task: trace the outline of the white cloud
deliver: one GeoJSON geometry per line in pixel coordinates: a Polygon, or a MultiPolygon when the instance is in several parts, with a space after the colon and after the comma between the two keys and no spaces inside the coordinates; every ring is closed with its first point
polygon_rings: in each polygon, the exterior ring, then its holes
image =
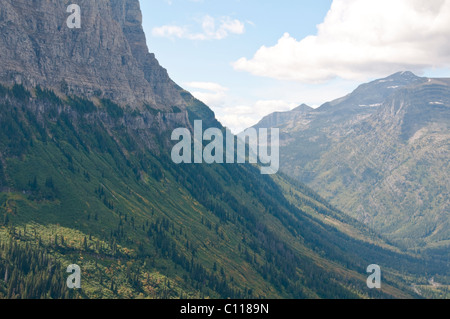
{"type": "Polygon", "coordinates": [[[223,106],[226,100],[226,93],[228,90],[228,88],[224,87],[219,84],[211,82],[190,82],[185,84],[185,86],[190,89],[192,95],[206,104],[212,107],[218,107],[223,106]]]}
{"type": "Polygon", "coordinates": [[[290,103],[283,100],[260,100],[253,103],[232,102],[233,97],[228,94],[229,89],[217,83],[211,82],[188,82],[183,85],[190,90],[192,95],[212,108],[216,115],[216,118],[225,126],[231,129],[234,133],[238,133],[256,124],[265,116],[277,111],[288,111],[299,105],[298,103],[290,103]]]}
{"type": "Polygon", "coordinates": [[[217,83],[211,82],[189,82],[184,84],[192,88],[205,90],[212,91],[226,91],[229,89],[217,83]]]}
{"type": "MultiPolygon", "coordinates": [[[[190,2],[194,2],[199,3],[205,1],[203,0],[189,0],[190,2]]],[[[171,0],[165,0],[165,1],[168,5],[172,5],[173,3],[173,1],[171,0]]]]}
{"type": "Polygon", "coordinates": [[[292,80],[310,83],[321,83],[337,77],[346,79],[361,80],[368,77],[381,76],[401,70],[410,70],[419,72],[427,68],[448,66],[450,61],[450,0],[334,0],[330,9],[323,23],[319,25],[317,34],[298,40],[287,33],[272,47],[262,46],[251,59],[242,58],[232,64],[235,69],[249,72],[255,75],[285,80],[292,80]]]}
{"type": "Polygon", "coordinates": [[[176,37],[181,38],[185,35],[187,31],[185,28],[177,26],[171,25],[165,25],[167,26],[156,27],[158,28],[153,28],[152,32],[153,36],[160,37],[167,37],[171,38],[176,37]]]}
{"type": "Polygon", "coordinates": [[[235,34],[239,35],[245,33],[245,24],[239,20],[228,17],[223,17],[216,21],[216,19],[208,15],[206,15],[201,22],[201,26],[202,32],[192,32],[189,27],[185,26],[168,25],[152,28],[152,35],[156,37],[179,38],[194,40],[221,40],[226,38],[231,34],[235,34]]]}

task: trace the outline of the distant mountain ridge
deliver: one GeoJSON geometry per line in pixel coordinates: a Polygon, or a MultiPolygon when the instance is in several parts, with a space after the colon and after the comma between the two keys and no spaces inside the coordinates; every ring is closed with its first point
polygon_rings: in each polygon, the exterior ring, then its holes
{"type": "Polygon", "coordinates": [[[391,238],[408,246],[421,246],[439,242],[444,246],[450,241],[449,210],[449,168],[450,80],[417,77],[412,72],[400,72],[385,78],[361,85],[349,95],[323,105],[307,114],[300,115],[287,112],[277,118],[284,119],[276,124],[282,130],[281,169],[308,183],[311,187],[340,208],[391,238]]]}
{"type": "Polygon", "coordinates": [[[420,84],[427,83],[429,79],[418,77],[411,72],[407,71],[402,71],[385,78],[377,80],[361,85],[351,93],[341,98],[325,103],[316,109],[312,108],[305,104],[303,104],[293,110],[285,112],[275,112],[265,117],[257,124],[253,127],[266,127],[270,120],[277,116],[279,120],[273,122],[274,126],[280,126],[290,121],[294,121],[299,117],[296,115],[303,115],[311,113],[323,116],[328,115],[332,115],[338,118],[345,116],[344,120],[348,119],[348,115],[355,113],[360,114],[368,114],[373,113],[374,109],[379,106],[391,95],[398,89],[420,84]]]}
{"type": "Polygon", "coordinates": [[[296,118],[297,116],[301,116],[307,114],[313,110],[313,108],[305,104],[303,104],[288,112],[276,112],[269,115],[263,118],[258,124],[254,126],[256,129],[270,127],[276,127],[296,118]]]}

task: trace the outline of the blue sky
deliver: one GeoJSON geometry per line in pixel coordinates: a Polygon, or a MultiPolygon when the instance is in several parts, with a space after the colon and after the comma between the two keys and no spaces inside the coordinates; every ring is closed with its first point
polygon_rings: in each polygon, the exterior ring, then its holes
{"type": "Polygon", "coordinates": [[[449,1],[439,0],[430,5],[427,0],[278,0],[140,0],[149,49],[168,71],[173,80],[209,105],[215,112],[218,119],[236,133],[256,123],[264,116],[274,111],[285,111],[303,103],[316,106],[349,93],[360,83],[406,69],[428,76],[444,76],[448,75],[447,62],[450,55],[448,50],[450,11],[449,1]],[[421,22],[415,22],[419,17],[421,22]]]}

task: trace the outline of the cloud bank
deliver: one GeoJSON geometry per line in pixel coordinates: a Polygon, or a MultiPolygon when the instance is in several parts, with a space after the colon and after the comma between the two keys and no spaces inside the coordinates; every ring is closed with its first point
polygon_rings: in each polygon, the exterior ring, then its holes
{"type": "Polygon", "coordinates": [[[189,82],[184,85],[189,88],[193,96],[194,96],[201,101],[210,106],[221,106],[225,103],[227,96],[226,94],[229,89],[220,85],[216,83],[210,82],[189,82]]]}
{"type": "Polygon", "coordinates": [[[231,34],[235,34],[239,35],[245,33],[245,24],[239,20],[228,17],[223,17],[216,21],[216,19],[208,15],[206,15],[201,22],[201,26],[202,32],[192,32],[188,26],[167,25],[156,27],[152,29],[152,35],[156,37],[176,38],[202,41],[207,40],[221,40],[226,38],[231,34]]]}
{"type": "Polygon", "coordinates": [[[361,80],[369,77],[382,76],[402,70],[408,70],[419,72],[427,68],[448,66],[450,61],[450,0],[334,0],[330,9],[323,23],[319,25],[317,34],[298,40],[286,32],[279,40],[277,44],[271,47],[262,46],[251,59],[242,58],[232,64],[236,70],[249,72],[254,75],[284,80],[292,80],[307,83],[322,83],[335,78],[354,80],[361,80]]]}
{"type": "Polygon", "coordinates": [[[189,82],[184,84],[191,92],[195,97],[205,103],[213,109],[218,120],[225,126],[229,128],[232,132],[237,134],[245,129],[258,123],[261,118],[275,111],[288,111],[297,106],[297,103],[292,103],[281,100],[261,100],[251,103],[246,103],[242,101],[235,103],[229,102],[234,98],[228,94],[229,88],[223,86],[217,83],[211,82],[189,82]]]}
{"type": "Polygon", "coordinates": [[[230,129],[233,133],[237,134],[245,129],[255,125],[265,116],[277,111],[282,112],[291,110],[297,106],[297,103],[292,103],[282,100],[259,100],[252,104],[231,106],[220,108],[215,108],[216,116],[222,124],[230,129]]]}

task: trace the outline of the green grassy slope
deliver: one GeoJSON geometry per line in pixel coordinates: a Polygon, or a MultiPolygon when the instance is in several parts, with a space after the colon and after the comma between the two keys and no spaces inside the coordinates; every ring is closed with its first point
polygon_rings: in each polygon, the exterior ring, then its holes
{"type": "MultiPolygon", "coordinates": [[[[337,211],[312,192],[282,177],[261,176],[258,169],[250,165],[176,165],[170,162],[168,132],[157,126],[144,130],[127,124],[144,117],[141,113],[120,110],[111,101],[100,101],[96,104],[79,98],[58,97],[49,91],[39,89],[29,92],[19,86],[8,88],[0,87],[0,249],[0,297],[13,298],[39,297],[44,298],[252,298],[399,298],[418,297],[411,285],[428,287],[428,277],[433,276],[437,282],[447,283],[445,259],[422,260],[399,252],[356,222],[337,211]],[[78,264],[82,269],[82,291],[68,291],[60,281],[67,276],[64,268],[71,264],[78,264]],[[367,290],[365,268],[375,262],[385,269],[383,290],[367,290]],[[42,272],[49,264],[53,270],[47,279],[42,272]]],[[[193,114],[200,109],[198,103],[193,114]]]]}

